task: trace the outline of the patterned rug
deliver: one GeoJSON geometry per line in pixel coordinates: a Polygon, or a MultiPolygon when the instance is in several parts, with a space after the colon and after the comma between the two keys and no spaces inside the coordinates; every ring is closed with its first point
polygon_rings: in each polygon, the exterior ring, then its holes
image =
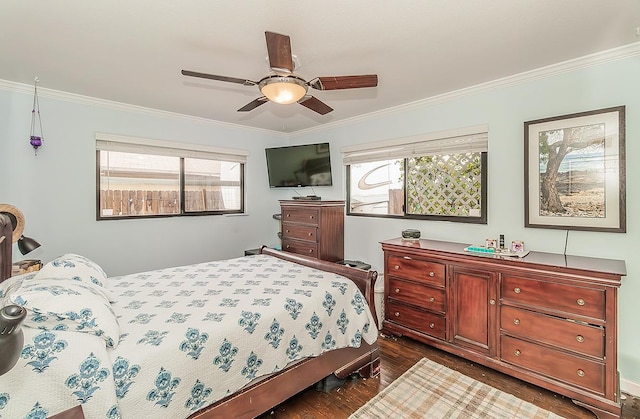
{"type": "Polygon", "coordinates": [[[447,418],[500,418],[561,419],[561,417],[476,380],[424,358],[350,416],[350,419],[363,418],[428,418],[432,419],[447,418]]]}

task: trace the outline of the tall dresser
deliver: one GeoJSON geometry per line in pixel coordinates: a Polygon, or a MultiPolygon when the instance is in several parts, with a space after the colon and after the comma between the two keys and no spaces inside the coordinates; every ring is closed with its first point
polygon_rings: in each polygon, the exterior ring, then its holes
{"type": "Polygon", "coordinates": [[[344,260],[344,211],[345,201],[297,200],[280,200],[281,211],[282,250],[333,262],[344,260]]]}
{"type": "Polygon", "coordinates": [[[503,257],[491,255],[472,255],[464,251],[465,244],[426,240],[407,242],[400,238],[382,242],[385,264],[385,317],[383,329],[386,333],[410,337],[566,396],[595,413],[600,418],[620,418],[621,410],[617,364],[617,293],[626,270],[625,261],[536,252],[531,252],[524,258],[503,257]]]}

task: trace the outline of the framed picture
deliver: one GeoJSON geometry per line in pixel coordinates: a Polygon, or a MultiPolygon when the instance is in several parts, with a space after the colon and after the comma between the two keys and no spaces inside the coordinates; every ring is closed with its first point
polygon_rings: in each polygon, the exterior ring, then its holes
{"type": "Polygon", "coordinates": [[[625,138],[625,106],[610,108],[524,122],[525,156],[525,227],[573,230],[581,230],[626,233],[625,138]]]}

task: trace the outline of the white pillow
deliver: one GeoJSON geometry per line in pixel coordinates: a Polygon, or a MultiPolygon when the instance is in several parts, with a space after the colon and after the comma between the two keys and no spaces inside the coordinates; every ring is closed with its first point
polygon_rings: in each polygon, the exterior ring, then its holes
{"type": "Polygon", "coordinates": [[[109,301],[101,291],[100,287],[73,279],[64,278],[35,278],[23,281],[19,289],[9,295],[9,299],[15,304],[25,307],[28,313],[23,326],[48,330],[66,330],[92,334],[99,336],[105,340],[107,347],[116,348],[120,338],[120,329],[118,321],[109,301]]]}
{"type": "Polygon", "coordinates": [[[34,279],[56,278],[65,279],[71,279],[95,287],[97,291],[102,293],[111,302],[115,301],[111,293],[106,289],[107,281],[107,276],[103,269],[97,264],[91,260],[83,256],[69,253],[59,257],[46,264],[43,268],[38,271],[34,279]]]}

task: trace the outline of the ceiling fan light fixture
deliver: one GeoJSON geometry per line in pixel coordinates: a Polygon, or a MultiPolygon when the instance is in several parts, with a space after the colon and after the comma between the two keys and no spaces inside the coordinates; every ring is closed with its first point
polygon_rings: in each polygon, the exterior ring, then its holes
{"type": "Polygon", "coordinates": [[[292,75],[287,76],[275,75],[264,77],[259,83],[259,88],[263,95],[267,97],[271,101],[280,104],[291,104],[297,102],[307,94],[308,86],[304,80],[292,75]]]}

